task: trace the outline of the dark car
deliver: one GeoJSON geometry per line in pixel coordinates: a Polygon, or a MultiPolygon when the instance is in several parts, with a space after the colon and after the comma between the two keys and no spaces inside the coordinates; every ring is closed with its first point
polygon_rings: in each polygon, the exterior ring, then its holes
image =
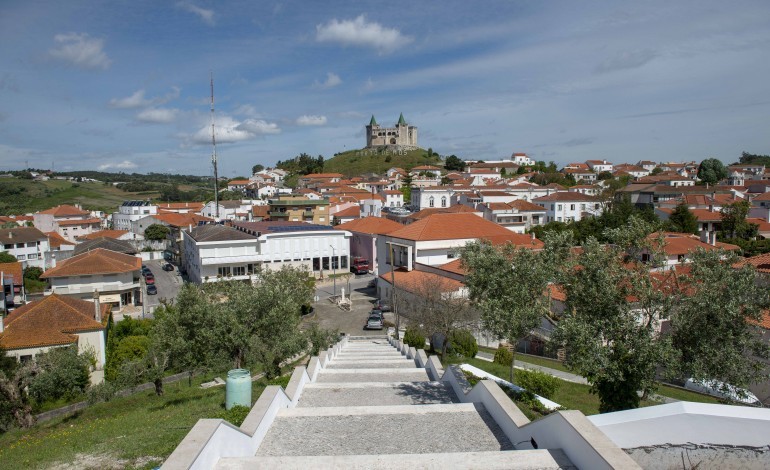
{"type": "Polygon", "coordinates": [[[378,301],[378,302],[374,308],[383,312],[388,312],[392,311],[390,304],[385,301],[378,301]]]}
{"type": "Polygon", "coordinates": [[[145,282],[148,286],[149,285],[155,284],[155,279],[153,274],[151,273],[145,276],[145,282]]]}
{"type": "Polygon", "coordinates": [[[162,269],[165,271],[174,271],[174,267],[172,264],[168,263],[167,263],[163,265],[162,269]]]}
{"type": "Polygon", "coordinates": [[[157,287],[153,284],[147,286],[147,294],[150,295],[156,295],[157,293],[157,287]]]}
{"type": "Polygon", "coordinates": [[[151,275],[152,273],[152,272],[148,267],[144,266],[142,269],[142,275],[144,276],[151,275]]]}

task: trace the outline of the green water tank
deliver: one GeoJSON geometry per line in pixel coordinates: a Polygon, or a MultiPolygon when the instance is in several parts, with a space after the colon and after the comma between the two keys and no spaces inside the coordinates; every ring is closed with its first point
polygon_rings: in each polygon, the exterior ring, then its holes
{"type": "Polygon", "coordinates": [[[249,371],[245,369],[233,369],[228,372],[226,384],[226,409],[229,410],[235,406],[240,406],[251,407],[252,385],[251,377],[249,371]]]}

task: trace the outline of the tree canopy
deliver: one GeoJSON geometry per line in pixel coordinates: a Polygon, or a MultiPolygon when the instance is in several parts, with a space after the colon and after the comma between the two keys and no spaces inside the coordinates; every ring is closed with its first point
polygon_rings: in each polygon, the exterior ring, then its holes
{"type": "Polygon", "coordinates": [[[726,167],[719,159],[713,158],[709,158],[702,161],[698,169],[698,178],[704,182],[713,185],[724,179],[729,175],[726,167]]]}
{"type": "Polygon", "coordinates": [[[666,229],[670,231],[676,232],[697,234],[699,231],[698,219],[689,209],[686,203],[682,202],[675,208],[669,217],[666,224],[666,229]]]}
{"type": "Polygon", "coordinates": [[[6,263],[15,262],[17,261],[16,257],[5,251],[1,251],[0,254],[0,263],[6,263]]]}
{"type": "Polygon", "coordinates": [[[444,168],[448,171],[464,171],[466,167],[466,162],[455,155],[451,155],[446,158],[444,168]]]}
{"type": "Polygon", "coordinates": [[[257,164],[252,167],[252,174],[255,174],[259,172],[264,170],[264,166],[260,164],[257,164]]]}
{"type": "Polygon", "coordinates": [[[170,232],[170,229],[166,226],[162,224],[152,224],[145,229],[144,235],[146,239],[156,241],[165,240],[170,232]]]}

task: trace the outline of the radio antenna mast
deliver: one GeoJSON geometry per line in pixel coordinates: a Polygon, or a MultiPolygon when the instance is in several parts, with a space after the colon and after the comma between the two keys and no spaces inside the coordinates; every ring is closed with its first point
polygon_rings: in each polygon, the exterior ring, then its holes
{"type": "Polygon", "coordinates": [[[210,78],[211,100],[211,113],[212,159],[214,174],[214,186],[215,192],[214,196],[215,208],[215,220],[218,221],[219,217],[219,210],[218,181],[217,156],[216,150],[215,127],[214,89],[213,80],[213,72],[211,72],[210,78]]]}

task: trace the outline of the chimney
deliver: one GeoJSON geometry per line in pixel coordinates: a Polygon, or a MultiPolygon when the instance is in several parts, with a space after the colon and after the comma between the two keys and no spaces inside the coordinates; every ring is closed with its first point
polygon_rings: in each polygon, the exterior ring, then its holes
{"type": "Polygon", "coordinates": [[[99,298],[99,294],[98,290],[95,290],[93,294],[93,300],[95,308],[95,320],[100,323],[102,322],[101,313],[100,303],[99,298]]]}

